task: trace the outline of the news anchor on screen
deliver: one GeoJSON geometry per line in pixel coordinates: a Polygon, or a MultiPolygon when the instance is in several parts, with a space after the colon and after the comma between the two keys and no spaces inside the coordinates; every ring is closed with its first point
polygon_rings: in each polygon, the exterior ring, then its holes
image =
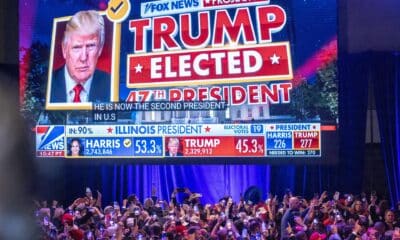
{"type": "Polygon", "coordinates": [[[53,72],[50,93],[50,103],[71,103],[94,102],[109,102],[110,98],[111,78],[109,74],[96,68],[97,63],[103,49],[105,36],[104,18],[96,11],[90,10],[88,11],[82,11],[78,12],[67,22],[61,45],[62,51],[62,55],[65,61],[65,65],[59,69],[53,72]]]}
{"type": "Polygon", "coordinates": [[[68,150],[67,155],[70,156],[74,157],[83,156],[84,149],[82,144],[80,140],[76,138],[75,138],[71,140],[68,146],[68,150]]]}
{"type": "Polygon", "coordinates": [[[170,157],[183,156],[183,155],[180,151],[179,153],[180,142],[178,138],[169,138],[167,146],[166,157],[170,157]]]}

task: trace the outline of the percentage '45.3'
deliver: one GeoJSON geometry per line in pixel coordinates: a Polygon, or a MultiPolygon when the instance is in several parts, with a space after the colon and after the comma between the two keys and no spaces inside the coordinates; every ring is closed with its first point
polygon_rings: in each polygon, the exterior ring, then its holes
{"type": "Polygon", "coordinates": [[[262,147],[260,150],[259,146],[258,141],[257,139],[238,139],[238,140],[235,147],[238,152],[241,153],[257,153],[260,151],[258,150],[263,151],[262,147]]]}

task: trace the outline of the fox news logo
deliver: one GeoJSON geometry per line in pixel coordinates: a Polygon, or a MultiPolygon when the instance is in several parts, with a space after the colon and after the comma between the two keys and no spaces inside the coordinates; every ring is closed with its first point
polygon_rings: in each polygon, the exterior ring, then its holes
{"type": "Polygon", "coordinates": [[[268,5],[270,1],[268,0],[161,0],[157,1],[146,2],[141,4],[141,17],[149,17],[167,15],[175,14],[192,12],[204,10],[222,9],[229,8],[247,6],[268,5]]]}
{"type": "Polygon", "coordinates": [[[143,17],[147,17],[164,15],[182,13],[197,11],[202,7],[199,0],[160,0],[162,1],[157,1],[142,3],[141,6],[141,16],[143,17]]]}
{"type": "Polygon", "coordinates": [[[64,126],[36,126],[36,155],[40,157],[59,157],[64,156],[65,147],[64,136],[65,131],[64,126]]]}

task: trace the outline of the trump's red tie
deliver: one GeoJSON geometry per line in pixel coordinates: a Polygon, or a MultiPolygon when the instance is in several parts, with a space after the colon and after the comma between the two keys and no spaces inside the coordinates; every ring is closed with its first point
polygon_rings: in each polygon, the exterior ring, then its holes
{"type": "Polygon", "coordinates": [[[73,101],[74,103],[79,102],[81,102],[80,95],[81,91],[82,93],[83,87],[81,84],[77,84],[73,89],[74,93],[75,93],[73,101]]]}

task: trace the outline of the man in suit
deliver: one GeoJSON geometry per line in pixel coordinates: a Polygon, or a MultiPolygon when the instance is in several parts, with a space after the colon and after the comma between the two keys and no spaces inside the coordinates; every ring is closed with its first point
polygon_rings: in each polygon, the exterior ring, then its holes
{"type": "Polygon", "coordinates": [[[51,86],[50,99],[50,103],[68,103],[91,102],[106,102],[110,101],[110,91],[111,87],[110,76],[108,73],[96,69],[98,59],[101,54],[104,44],[105,34],[103,17],[96,11],[91,10],[87,11],[81,11],[75,14],[67,23],[62,42],[62,53],[65,60],[65,65],[61,68],[53,73],[51,86]]]}
{"type": "Polygon", "coordinates": [[[182,156],[184,155],[180,152],[179,151],[180,143],[178,138],[169,138],[167,146],[168,150],[167,152],[166,150],[166,156],[169,157],[182,156]]]}

